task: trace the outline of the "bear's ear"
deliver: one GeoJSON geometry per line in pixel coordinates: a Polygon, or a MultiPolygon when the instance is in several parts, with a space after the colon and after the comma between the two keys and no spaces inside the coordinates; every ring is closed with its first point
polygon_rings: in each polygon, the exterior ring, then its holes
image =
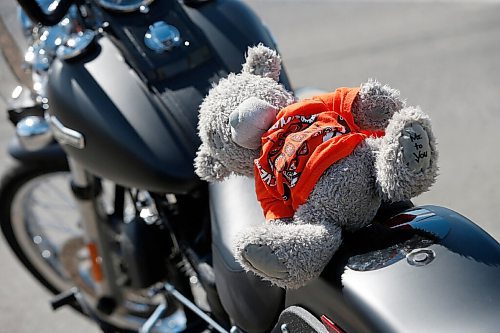
{"type": "Polygon", "coordinates": [[[253,47],[249,47],[246,57],[246,61],[243,65],[242,71],[247,73],[257,75],[274,79],[274,80],[278,82],[281,69],[281,59],[277,52],[261,44],[258,45],[253,47]]]}
{"type": "Polygon", "coordinates": [[[202,179],[211,182],[220,181],[227,177],[230,173],[224,165],[218,160],[214,157],[210,153],[209,149],[203,143],[197,152],[194,162],[195,169],[195,173],[202,179]]]}

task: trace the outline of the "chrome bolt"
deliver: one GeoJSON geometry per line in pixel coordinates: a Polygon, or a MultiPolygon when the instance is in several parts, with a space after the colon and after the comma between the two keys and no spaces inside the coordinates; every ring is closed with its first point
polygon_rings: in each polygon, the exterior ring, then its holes
{"type": "Polygon", "coordinates": [[[289,331],[287,325],[288,324],[282,324],[280,328],[281,332],[284,333],[289,333],[289,331]]]}

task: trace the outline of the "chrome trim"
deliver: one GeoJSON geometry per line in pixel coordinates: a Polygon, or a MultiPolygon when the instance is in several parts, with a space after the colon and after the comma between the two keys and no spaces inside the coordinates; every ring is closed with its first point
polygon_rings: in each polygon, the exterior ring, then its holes
{"type": "Polygon", "coordinates": [[[96,35],[95,31],[87,30],[86,31],[74,34],[71,34],[69,38],[61,45],[57,48],[56,52],[57,58],[65,60],[70,59],[78,56],[82,54],[87,50],[88,50],[94,39],[96,35]]]}
{"type": "Polygon", "coordinates": [[[38,116],[29,116],[20,120],[16,125],[16,134],[19,140],[23,147],[30,151],[35,151],[40,149],[48,145],[52,141],[53,137],[51,132],[49,123],[42,117],[38,116]]]}
{"type": "Polygon", "coordinates": [[[64,126],[55,116],[47,116],[48,119],[55,138],[59,143],[71,146],[78,149],[85,149],[85,140],[83,134],[77,131],[64,126]]]}

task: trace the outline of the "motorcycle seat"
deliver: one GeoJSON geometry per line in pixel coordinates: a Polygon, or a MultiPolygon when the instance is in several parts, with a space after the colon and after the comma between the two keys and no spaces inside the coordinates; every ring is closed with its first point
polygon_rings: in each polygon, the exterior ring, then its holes
{"type": "Polygon", "coordinates": [[[233,248],[233,240],[237,233],[244,228],[266,222],[261,207],[256,198],[253,178],[232,176],[223,182],[209,184],[213,246],[213,260],[217,290],[223,306],[232,319],[246,332],[261,332],[270,330],[277,319],[284,305],[284,290],[262,280],[254,274],[245,271],[235,259],[233,248]]]}

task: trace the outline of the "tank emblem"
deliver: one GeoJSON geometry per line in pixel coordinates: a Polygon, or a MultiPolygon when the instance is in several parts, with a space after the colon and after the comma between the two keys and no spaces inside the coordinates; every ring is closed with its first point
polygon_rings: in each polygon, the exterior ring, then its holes
{"type": "Polygon", "coordinates": [[[59,143],[71,146],[78,149],[83,149],[85,146],[85,142],[83,134],[74,130],[64,126],[55,116],[49,116],[48,118],[50,122],[54,137],[59,143]]]}

